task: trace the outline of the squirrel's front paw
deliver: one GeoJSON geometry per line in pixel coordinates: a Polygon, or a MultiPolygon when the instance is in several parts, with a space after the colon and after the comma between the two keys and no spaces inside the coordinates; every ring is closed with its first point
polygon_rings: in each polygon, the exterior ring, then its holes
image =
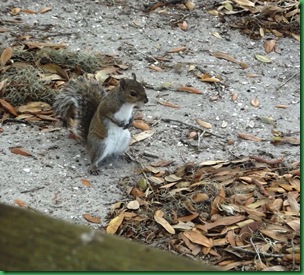
{"type": "Polygon", "coordinates": [[[101,171],[100,171],[96,165],[92,165],[89,169],[89,173],[92,175],[99,175],[101,171]]]}

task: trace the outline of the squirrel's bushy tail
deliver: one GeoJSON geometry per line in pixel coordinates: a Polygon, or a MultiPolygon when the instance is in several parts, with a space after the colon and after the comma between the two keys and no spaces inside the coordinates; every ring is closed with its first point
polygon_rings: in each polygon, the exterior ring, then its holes
{"type": "Polygon", "coordinates": [[[88,122],[91,121],[94,114],[101,100],[105,93],[101,84],[95,80],[90,80],[85,78],[81,76],[74,80],[70,80],[61,93],[57,96],[53,105],[53,108],[56,114],[60,116],[63,121],[65,127],[70,127],[76,135],[81,137],[86,140],[90,126],[88,122]]]}

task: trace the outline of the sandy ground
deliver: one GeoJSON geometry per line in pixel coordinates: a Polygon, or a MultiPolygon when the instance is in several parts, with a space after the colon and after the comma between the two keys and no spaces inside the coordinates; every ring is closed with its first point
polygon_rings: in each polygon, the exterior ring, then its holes
{"type": "MultiPolygon", "coordinates": [[[[127,151],[144,165],[157,160],[175,160],[172,171],[176,165],[189,161],[224,160],[247,156],[260,156],[270,160],[283,157],[286,164],[300,160],[300,147],[287,144],[275,146],[271,143],[273,125],[265,123],[265,117],[271,117],[281,133],[295,135],[300,129],[300,44],[293,38],[279,38],[277,44],[282,53],[273,52],[268,55],[274,62],[262,63],[255,59],[255,54],[266,55],[263,49],[263,43],[270,35],[259,41],[254,41],[219,22],[218,18],[209,15],[203,7],[203,1],[197,1],[200,7],[191,11],[177,11],[173,8],[169,8],[162,14],[159,9],[150,13],[144,13],[142,9],[144,1],[57,1],[3,0],[0,4],[2,27],[11,28],[10,32],[0,33],[0,46],[5,47],[15,44],[17,35],[31,35],[33,41],[38,41],[45,36],[49,36],[48,42],[67,44],[70,50],[83,50],[117,55],[124,63],[130,66],[127,74],[136,73],[138,79],[152,85],[155,89],[146,89],[150,102],[139,110],[155,132],[151,138],[134,144],[127,151]],[[211,124],[212,128],[207,130],[218,136],[203,136],[198,140],[189,140],[188,135],[192,130],[189,125],[162,121],[169,118],[197,126],[196,119],[201,119],[211,124]],[[188,47],[186,52],[170,54],[171,60],[163,71],[157,72],[147,68],[152,64],[159,66],[151,57],[162,56],[170,49],[183,46],[188,47]],[[215,76],[220,76],[224,81],[218,85],[201,82],[189,70],[189,65],[194,65],[215,76]],[[8,22],[12,17],[9,12],[14,6],[24,9],[39,10],[51,4],[54,9],[44,14],[32,14],[20,13],[21,22],[17,24],[8,22]],[[243,70],[239,65],[211,56],[210,52],[224,52],[249,65],[249,69],[243,70]],[[175,87],[191,85],[203,94],[192,94],[184,92],[176,92],[175,87]],[[189,26],[188,31],[183,31],[171,23],[184,16],[189,26]],[[255,142],[238,138],[239,132],[259,136],[264,141],[255,142]],[[172,108],[160,105],[159,100],[174,103],[181,108],[172,108]],[[256,97],[260,102],[260,107],[253,107],[250,102],[256,97]],[[169,83],[173,89],[163,90],[158,88],[169,83]],[[222,39],[212,36],[213,31],[221,34],[222,39]],[[248,78],[245,74],[258,74],[257,78],[248,78]],[[231,101],[231,94],[237,94],[237,100],[231,101]],[[287,108],[277,108],[276,105],[287,105],[287,108]],[[226,140],[234,140],[233,144],[229,145],[226,140]],[[153,153],[156,157],[148,157],[149,153],[153,153]]],[[[133,185],[138,178],[136,171],[138,164],[121,159],[109,159],[103,167],[101,176],[92,176],[88,174],[89,161],[85,150],[81,144],[68,138],[68,132],[64,129],[52,132],[43,132],[39,127],[13,123],[6,123],[0,126],[5,130],[0,134],[0,202],[14,205],[16,199],[22,200],[32,209],[75,223],[98,227],[88,222],[81,216],[86,213],[102,218],[102,224],[106,223],[105,216],[114,202],[125,199],[119,186],[123,178],[126,186],[133,185]],[[28,157],[12,154],[8,149],[14,146],[21,146],[35,157],[28,157]],[[91,182],[91,187],[85,187],[80,180],[85,178],[91,182]]],[[[134,134],[139,132],[132,127],[131,132],[134,134]]]]}

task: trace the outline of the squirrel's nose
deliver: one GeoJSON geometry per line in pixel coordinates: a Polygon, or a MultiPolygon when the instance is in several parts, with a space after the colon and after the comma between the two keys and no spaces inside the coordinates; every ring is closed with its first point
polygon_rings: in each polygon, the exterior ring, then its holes
{"type": "Polygon", "coordinates": [[[147,103],[148,102],[148,98],[146,97],[145,96],[144,103],[147,103]]]}

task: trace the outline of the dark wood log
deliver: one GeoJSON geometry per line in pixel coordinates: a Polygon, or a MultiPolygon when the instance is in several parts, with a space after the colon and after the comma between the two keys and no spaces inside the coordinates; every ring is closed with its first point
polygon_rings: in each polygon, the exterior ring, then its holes
{"type": "Polygon", "coordinates": [[[176,256],[170,253],[163,251],[132,241],[100,232],[100,231],[67,223],[67,222],[49,217],[33,211],[0,204],[0,270],[9,271],[127,271],[208,271],[217,270],[215,267],[180,256],[176,256]]]}

